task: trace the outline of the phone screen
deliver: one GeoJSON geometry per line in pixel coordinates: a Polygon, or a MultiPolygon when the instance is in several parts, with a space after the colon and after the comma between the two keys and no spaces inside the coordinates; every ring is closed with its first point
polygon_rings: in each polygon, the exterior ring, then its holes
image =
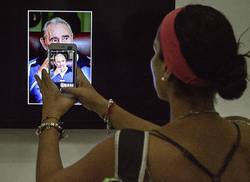
{"type": "Polygon", "coordinates": [[[63,88],[64,87],[75,87],[76,71],[76,51],[74,50],[61,50],[51,49],[53,50],[49,50],[49,72],[51,79],[56,85],[59,89],[63,88]]]}

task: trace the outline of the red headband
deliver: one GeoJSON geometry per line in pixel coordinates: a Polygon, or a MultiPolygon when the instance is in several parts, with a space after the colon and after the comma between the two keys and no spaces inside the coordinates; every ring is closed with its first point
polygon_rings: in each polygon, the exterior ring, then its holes
{"type": "Polygon", "coordinates": [[[182,53],[180,49],[179,41],[178,41],[175,30],[175,19],[177,15],[183,8],[179,8],[177,9],[172,11],[168,14],[166,15],[161,24],[160,31],[160,44],[167,70],[174,75],[179,79],[185,83],[188,84],[195,86],[206,86],[210,85],[208,81],[203,80],[199,78],[193,73],[182,53]]]}

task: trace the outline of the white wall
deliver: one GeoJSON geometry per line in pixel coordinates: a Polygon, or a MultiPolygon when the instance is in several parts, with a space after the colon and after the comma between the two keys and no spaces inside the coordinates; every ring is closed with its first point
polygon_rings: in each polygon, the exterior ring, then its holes
{"type": "MultiPolygon", "coordinates": [[[[240,36],[250,25],[250,0],[176,0],[176,7],[180,7],[189,4],[202,4],[211,6],[219,10],[228,18],[232,25],[237,39],[237,41],[240,36]]],[[[244,116],[250,118],[250,84],[248,84],[248,88],[245,92],[243,96],[239,99],[232,101],[228,101],[223,99],[218,96],[217,98],[218,102],[216,105],[216,109],[219,111],[222,116],[237,115],[244,116]]],[[[241,46],[240,51],[242,53],[246,53],[250,48],[250,30],[246,33],[245,33],[241,40],[244,44],[241,46]]],[[[250,75],[250,60],[248,57],[248,71],[250,75]]]]}
{"type": "MultiPolygon", "coordinates": [[[[37,138],[34,134],[34,130],[29,129],[25,130],[11,129],[0,129],[0,181],[5,182],[35,182],[35,170],[37,146],[37,138]]],[[[104,130],[68,130],[70,137],[61,141],[61,148],[62,158],[65,165],[69,165],[79,159],[97,143],[102,140],[107,136],[104,130]]],[[[210,5],[222,11],[229,19],[232,23],[237,37],[248,27],[250,26],[250,0],[209,0],[205,1],[177,0],[177,7],[185,5],[189,3],[200,3],[210,5]]],[[[217,109],[224,115],[240,115],[250,117],[250,90],[249,88],[242,98],[236,101],[227,102],[219,98],[217,109]]],[[[243,52],[247,51],[250,47],[250,30],[243,38],[242,40],[245,44],[245,48],[242,49],[243,52]]],[[[249,62],[248,67],[249,69],[250,64],[249,62]]]]}

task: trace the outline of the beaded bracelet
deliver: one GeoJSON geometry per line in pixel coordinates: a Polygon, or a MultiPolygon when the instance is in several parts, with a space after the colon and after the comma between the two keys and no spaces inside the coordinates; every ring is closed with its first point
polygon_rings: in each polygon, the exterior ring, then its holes
{"type": "Polygon", "coordinates": [[[65,137],[65,131],[62,126],[62,123],[60,122],[56,123],[50,122],[45,122],[41,124],[41,126],[40,124],[36,130],[36,132],[35,132],[37,136],[40,136],[44,130],[50,129],[51,128],[55,128],[58,132],[60,135],[59,134],[59,139],[61,139],[65,137]]]}
{"type": "Polygon", "coordinates": [[[109,99],[108,102],[108,104],[105,112],[102,116],[103,119],[106,124],[107,133],[110,133],[112,128],[113,128],[112,124],[110,120],[110,116],[112,111],[112,109],[115,104],[115,102],[111,99],[109,99]]]}

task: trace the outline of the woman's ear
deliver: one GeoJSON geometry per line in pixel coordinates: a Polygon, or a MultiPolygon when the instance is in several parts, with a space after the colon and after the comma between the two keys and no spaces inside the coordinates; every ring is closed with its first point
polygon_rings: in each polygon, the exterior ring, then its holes
{"type": "Polygon", "coordinates": [[[162,81],[168,81],[171,74],[168,70],[165,70],[162,77],[161,78],[162,81]]]}
{"type": "Polygon", "coordinates": [[[167,81],[169,78],[171,74],[168,70],[164,61],[163,59],[160,66],[161,66],[161,70],[162,74],[161,72],[162,75],[161,80],[163,81],[167,81]]]}

